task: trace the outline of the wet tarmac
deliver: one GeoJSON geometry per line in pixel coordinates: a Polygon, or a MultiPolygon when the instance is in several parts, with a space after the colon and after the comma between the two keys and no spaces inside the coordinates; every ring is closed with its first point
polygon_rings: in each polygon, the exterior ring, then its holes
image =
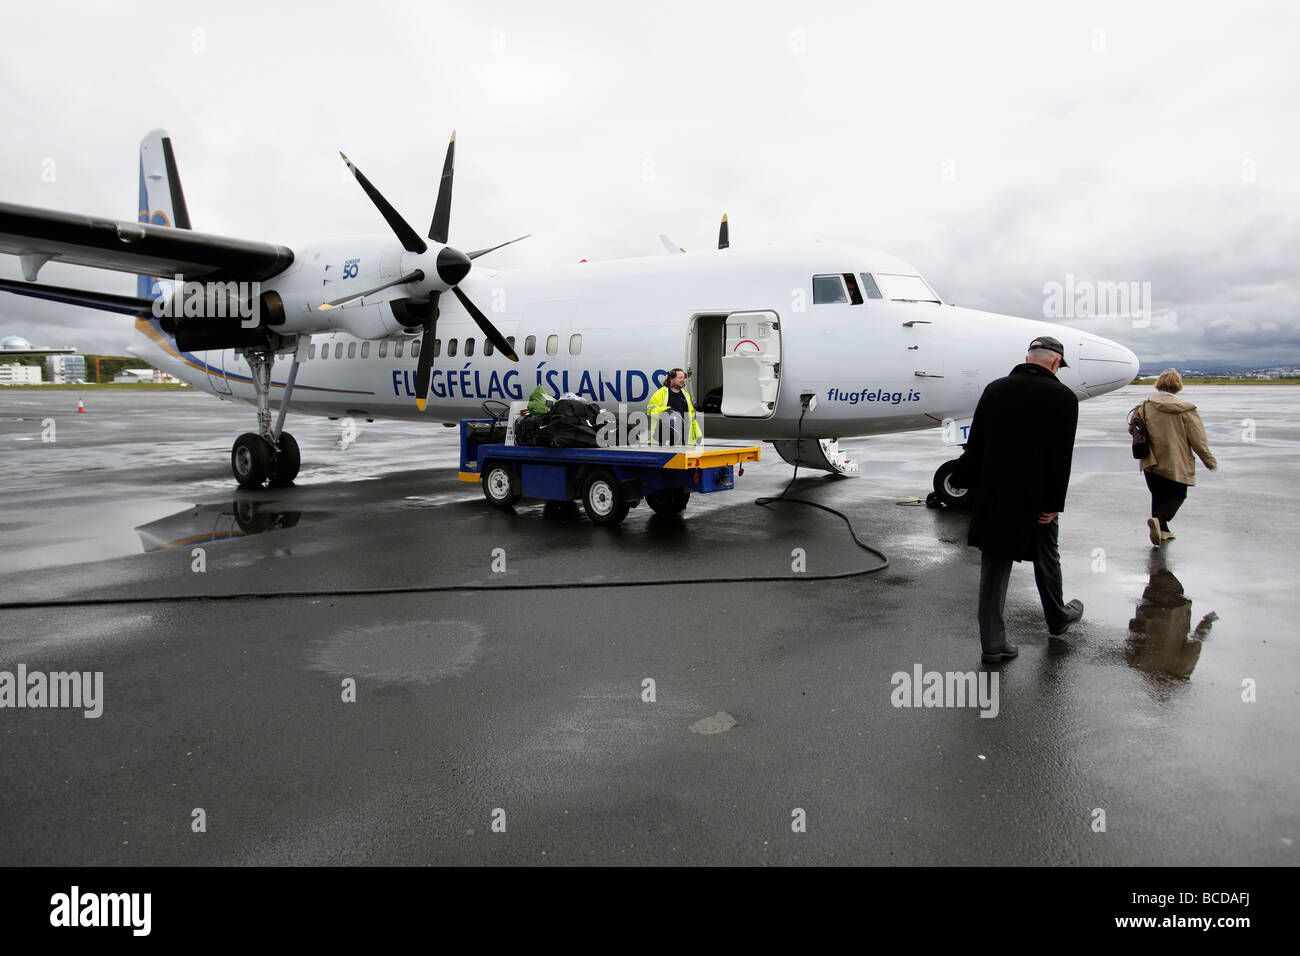
{"type": "Polygon", "coordinates": [[[863,478],[801,477],[790,494],[841,509],[892,564],[879,574],[814,580],[874,566],[834,516],[799,506],[755,507],[753,498],[778,493],[791,473],[768,446],[730,493],[694,497],[683,520],[658,518],[642,506],[614,530],[528,502],[502,513],[455,477],[456,429],[387,422],[361,423],[352,436],[337,422],[289,419],[303,450],[303,474],[294,488],[237,493],[229,473],[229,442],[253,424],[253,410],[192,393],[88,392],[82,414],[73,393],[0,390],[0,443],[7,471],[0,520],[0,701],[5,672],[103,672],[100,717],[75,708],[0,708],[0,759],[8,782],[0,811],[0,863],[29,865],[550,863],[1295,865],[1300,834],[1300,714],[1295,479],[1300,448],[1300,389],[1191,386],[1222,469],[1199,475],[1168,544],[1157,552],[1146,539],[1147,492],[1128,451],[1124,415],[1145,390],[1132,388],[1082,404],[1074,473],[1060,535],[1067,596],[1085,602],[1086,618],[1061,640],[1047,636],[1029,567],[1015,567],[1006,612],[1019,659],[983,667],[973,616],[980,555],[965,546],[966,516],[918,506],[946,452],[934,431],[845,443],[863,478]],[[929,672],[973,673],[972,683],[997,693],[982,706],[926,706],[929,672]],[[755,583],[647,585],[651,582],[740,577],[774,578],[755,583]],[[126,599],[134,602],[41,607],[47,601],[126,599]]]}

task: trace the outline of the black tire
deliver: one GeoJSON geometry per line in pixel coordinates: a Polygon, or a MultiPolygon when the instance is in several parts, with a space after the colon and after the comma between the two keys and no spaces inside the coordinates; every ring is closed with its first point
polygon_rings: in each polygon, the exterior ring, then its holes
{"type": "Polygon", "coordinates": [[[260,502],[245,499],[234,501],[234,511],[236,522],[241,531],[246,534],[256,534],[274,530],[291,528],[297,525],[302,513],[295,511],[286,512],[263,510],[260,502]]]}
{"type": "Polygon", "coordinates": [[[237,524],[241,531],[246,534],[255,534],[263,532],[269,529],[273,520],[273,513],[260,511],[257,501],[249,500],[236,500],[234,504],[234,511],[237,524]]]}
{"type": "Polygon", "coordinates": [[[517,469],[509,463],[490,461],[485,464],[481,480],[482,489],[486,500],[497,507],[506,508],[513,507],[522,497],[520,477],[517,469]]]}
{"type": "Polygon", "coordinates": [[[268,442],[256,433],[245,433],[236,439],[232,447],[231,460],[232,471],[240,486],[249,489],[261,488],[270,474],[275,452],[268,442]]]}
{"type": "Polygon", "coordinates": [[[947,461],[937,469],[934,476],[933,485],[934,492],[939,502],[948,507],[963,510],[969,510],[971,498],[969,490],[952,483],[951,477],[958,464],[958,459],[947,461]]]}
{"type": "Polygon", "coordinates": [[[612,473],[604,469],[595,469],[588,475],[583,492],[583,506],[590,520],[597,525],[617,525],[627,516],[629,505],[620,485],[612,473]]]}
{"type": "Polygon", "coordinates": [[[691,493],[688,489],[678,488],[647,494],[645,499],[656,514],[672,516],[678,515],[686,509],[691,493]]]}
{"type": "Polygon", "coordinates": [[[274,487],[282,487],[291,485],[299,472],[301,463],[300,450],[295,438],[287,432],[282,432],[279,437],[280,451],[274,457],[269,478],[269,484],[274,487]]]}

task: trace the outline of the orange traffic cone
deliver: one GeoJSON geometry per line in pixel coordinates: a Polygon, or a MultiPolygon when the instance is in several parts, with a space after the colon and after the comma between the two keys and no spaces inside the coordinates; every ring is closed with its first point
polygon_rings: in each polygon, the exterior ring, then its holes
{"type": "Polygon", "coordinates": [[[85,413],[84,403],[79,395],[78,404],[77,413],[85,413]]]}

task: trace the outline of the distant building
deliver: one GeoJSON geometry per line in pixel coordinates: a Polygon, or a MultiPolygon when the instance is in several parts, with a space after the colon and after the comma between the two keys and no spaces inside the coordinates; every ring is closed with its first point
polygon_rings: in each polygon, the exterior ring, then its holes
{"type": "Polygon", "coordinates": [[[51,382],[60,384],[65,383],[74,383],[86,381],[86,364],[85,357],[81,355],[52,355],[45,358],[45,366],[51,382]]]}
{"type": "Polygon", "coordinates": [[[34,346],[25,338],[15,335],[0,337],[0,354],[8,353],[13,354],[75,354],[75,348],[70,346],[66,347],[34,346]]]}
{"type": "Polygon", "coordinates": [[[114,383],[131,383],[180,384],[179,379],[160,370],[151,368],[143,369],[124,369],[113,379],[114,383]]]}
{"type": "Polygon", "coordinates": [[[29,366],[15,363],[11,364],[0,365],[0,385],[37,385],[42,384],[42,375],[40,366],[29,366]]]}

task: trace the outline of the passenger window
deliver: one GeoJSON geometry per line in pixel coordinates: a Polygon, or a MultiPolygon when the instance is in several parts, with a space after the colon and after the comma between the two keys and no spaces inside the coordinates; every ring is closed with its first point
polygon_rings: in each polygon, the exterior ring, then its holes
{"type": "Polygon", "coordinates": [[[813,278],[814,304],[847,303],[848,299],[846,294],[841,276],[837,275],[817,276],[813,278]]]}
{"type": "Polygon", "coordinates": [[[386,340],[380,342],[379,346],[378,357],[381,358],[387,358],[388,342],[386,340]]]}
{"type": "Polygon", "coordinates": [[[573,355],[577,355],[581,353],[582,341],[582,334],[572,334],[570,338],[569,347],[569,354],[573,355]]]}
{"type": "Polygon", "coordinates": [[[853,274],[849,273],[843,276],[849,292],[851,303],[855,305],[862,304],[863,299],[853,274]]]}
{"type": "Polygon", "coordinates": [[[357,343],[353,342],[348,344],[348,358],[353,359],[356,357],[357,343]]]}
{"type": "Polygon", "coordinates": [[[882,299],[883,297],[872,274],[870,273],[861,273],[862,286],[868,299],[882,299]]]}
{"type": "Polygon", "coordinates": [[[369,357],[370,345],[370,341],[364,341],[361,346],[361,350],[360,354],[362,359],[366,359],[369,357]]]}
{"type": "Polygon", "coordinates": [[[453,338],[448,340],[447,350],[447,354],[450,358],[456,356],[457,352],[457,340],[453,338]]]}
{"type": "Polygon", "coordinates": [[[483,353],[484,356],[491,356],[494,351],[494,346],[491,340],[485,338],[483,353]]]}
{"type": "Polygon", "coordinates": [[[530,356],[536,353],[536,335],[528,335],[525,340],[525,346],[524,350],[526,355],[530,356]]]}
{"type": "Polygon", "coordinates": [[[474,355],[475,341],[473,338],[467,338],[465,342],[464,351],[464,355],[468,357],[474,355]]]}
{"type": "Polygon", "coordinates": [[[399,341],[394,344],[394,358],[403,358],[403,350],[404,342],[399,341]]]}
{"type": "Polygon", "coordinates": [[[515,336],[507,336],[506,340],[510,347],[512,351],[515,349],[515,336]]]}
{"type": "Polygon", "coordinates": [[[434,357],[440,356],[442,351],[442,343],[440,339],[434,339],[433,352],[434,357]]]}
{"type": "Polygon", "coordinates": [[[308,347],[307,354],[307,358],[311,360],[315,359],[316,355],[316,346],[313,342],[308,347]]]}
{"type": "Polygon", "coordinates": [[[411,349],[411,357],[415,358],[419,356],[422,345],[422,340],[417,340],[412,342],[411,349]]]}
{"type": "Polygon", "coordinates": [[[554,334],[548,336],[546,344],[546,354],[554,356],[558,351],[558,335],[554,334]]]}
{"type": "Polygon", "coordinates": [[[334,355],[335,359],[341,359],[343,351],[343,345],[341,342],[336,344],[335,349],[334,355]]]}

